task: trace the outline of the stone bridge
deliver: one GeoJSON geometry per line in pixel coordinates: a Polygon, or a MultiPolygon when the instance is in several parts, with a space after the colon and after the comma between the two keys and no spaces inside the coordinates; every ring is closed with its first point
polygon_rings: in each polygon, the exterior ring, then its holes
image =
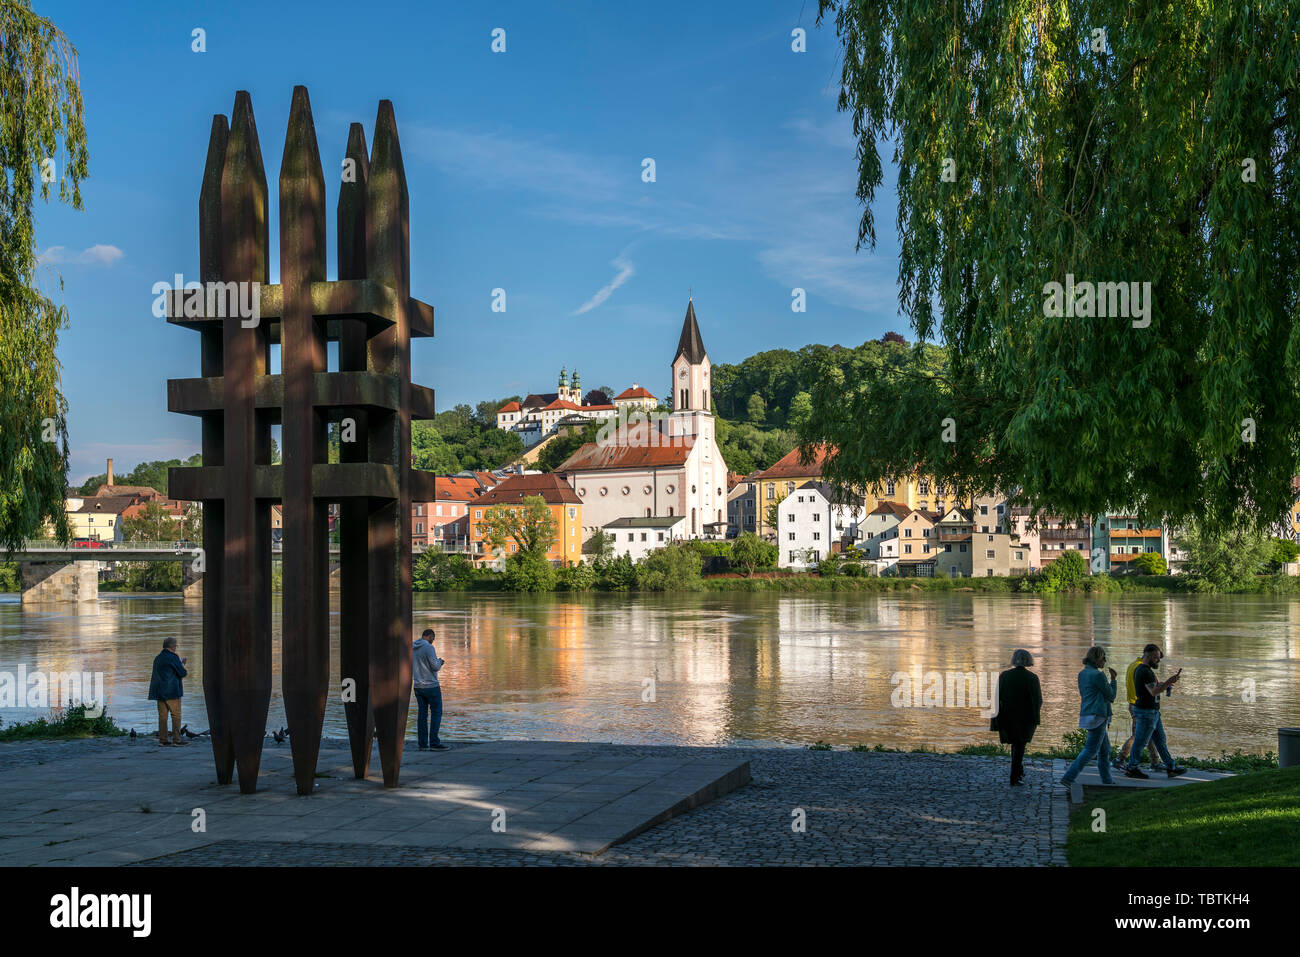
{"type": "MultiPolygon", "coordinates": [[[[98,566],[102,562],[182,562],[182,593],[186,599],[201,598],[203,577],[200,547],[189,543],[167,542],[106,542],[94,547],[76,547],[48,540],[28,542],[20,549],[6,556],[5,560],[18,562],[20,567],[22,603],[81,602],[98,600],[98,566]]],[[[338,588],[338,546],[330,546],[330,590],[338,588]]],[[[279,560],[280,548],[277,544],[273,549],[272,561],[279,560]]]]}

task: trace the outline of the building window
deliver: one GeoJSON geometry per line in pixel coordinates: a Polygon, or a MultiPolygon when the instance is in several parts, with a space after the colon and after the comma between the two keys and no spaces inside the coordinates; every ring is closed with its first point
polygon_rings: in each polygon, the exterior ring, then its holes
{"type": "Polygon", "coordinates": [[[634,533],[628,533],[627,535],[627,539],[629,542],[634,541],[634,533]]]}
{"type": "Polygon", "coordinates": [[[793,541],[795,540],[796,536],[797,535],[793,532],[789,532],[788,535],[788,540],[793,541]]]}
{"type": "Polygon", "coordinates": [[[643,542],[647,540],[647,533],[643,532],[642,531],[640,538],[643,542]]]}
{"type": "Polygon", "coordinates": [[[886,487],[886,494],[889,496],[893,496],[895,493],[895,483],[892,481],[888,481],[886,487]]]}
{"type": "Polygon", "coordinates": [[[912,554],[912,547],[909,543],[904,546],[904,554],[912,554]]]}
{"type": "Polygon", "coordinates": [[[986,550],[986,559],[995,559],[995,550],[986,550]]]}
{"type": "Polygon", "coordinates": [[[930,490],[930,482],[926,479],[922,479],[919,484],[919,493],[923,495],[928,495],[930,490]]]}
{"type": "Polygon", "coordinates": [[[815,531],[811,534],[814,541],[820,541],[820,532],[815,531]]]}
{"type": "Polygon", "coordinates": [[[664,541],[664,533],[659,531],[658,536],[658,541],[661,541],[660,542],[664,541]]]}
{"type": "Polygon", "coordinates": [[[568,510],[568,515],[570,519],[576,518],[576,508],[570,507],[568,510]]]}
{"type": "Polygon", "coordinates": [[[421,534],[424,532],[424,528],[423,523],[417,523],[416,530],[417,534],[421,534]]]}
{"type": "Polygon", "coordinates": [[[1019,561],[1023,560],[1025,554],[1021,551],[1016,551],[1015,556],[1016,560],[1019,561]]]}
{"type": "Polygon", "coordinates": [[[787,521],[790,523],[794,523],[795,519],[795,513],[787,513],[787,521]]]}
{"type": "Polygon", "coordinates": [[[812,517],[812,521],[817,523],[820,519],[820,515],[819,513],[815,513],[812,517]]]}

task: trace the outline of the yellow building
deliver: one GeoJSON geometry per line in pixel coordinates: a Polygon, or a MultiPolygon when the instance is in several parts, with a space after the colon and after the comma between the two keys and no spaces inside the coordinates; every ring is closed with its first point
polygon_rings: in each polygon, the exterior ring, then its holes
{"type": "Polygon", "coordinates": [[[122,521],[133,507],[139,505],[137,495],[116,496],[106,495],[80,498],[70,498],[66,500],[65,507],[73,539],[92,539],[104,541],[122,541],[122,521]]]}
{"type": "Polygon", "coordinates": [[[468,505],[470,546],[474,561],[502,561],[518,548],[517,543],[511,542],[507,553],[493,555],[484,539],[484,513],[494,506],[520,505],[525,498],[539,496],[544,500],[556,521],[556,539],[545,557],[554,564],[562,567],[578,563],[582,558],[582,501],[569,485],[553,473],[530,475],[516,475],[485,491],[468,505]]]}

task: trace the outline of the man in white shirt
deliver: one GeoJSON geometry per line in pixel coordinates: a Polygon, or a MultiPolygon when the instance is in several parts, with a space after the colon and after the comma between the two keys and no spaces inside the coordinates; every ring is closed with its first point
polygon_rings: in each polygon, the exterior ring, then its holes
{"type": "Polygon", "coordinates": [[[450,749],[439,740],[439,731],[442,714],[442,697],[438,674],[445,661],[437,656],[433,644],[435,633],[433,629],[425,629],[421,637],[413,643],[413,661],[412,670],[414,691],[418,702],[418,718],[417,729],[419,750],[445,751],[450,749]],[[430,716],[432,720],[432,736],[429,732],[430,716]]]}

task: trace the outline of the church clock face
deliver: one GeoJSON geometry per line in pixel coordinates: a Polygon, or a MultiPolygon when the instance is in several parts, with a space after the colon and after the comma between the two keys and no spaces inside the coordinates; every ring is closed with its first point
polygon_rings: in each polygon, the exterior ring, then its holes
{"type": "Polygon", "coordinates": [[[685,380],[688,374],[686,369],[684,368],[679,371],[679,380],[685,380]]]}

